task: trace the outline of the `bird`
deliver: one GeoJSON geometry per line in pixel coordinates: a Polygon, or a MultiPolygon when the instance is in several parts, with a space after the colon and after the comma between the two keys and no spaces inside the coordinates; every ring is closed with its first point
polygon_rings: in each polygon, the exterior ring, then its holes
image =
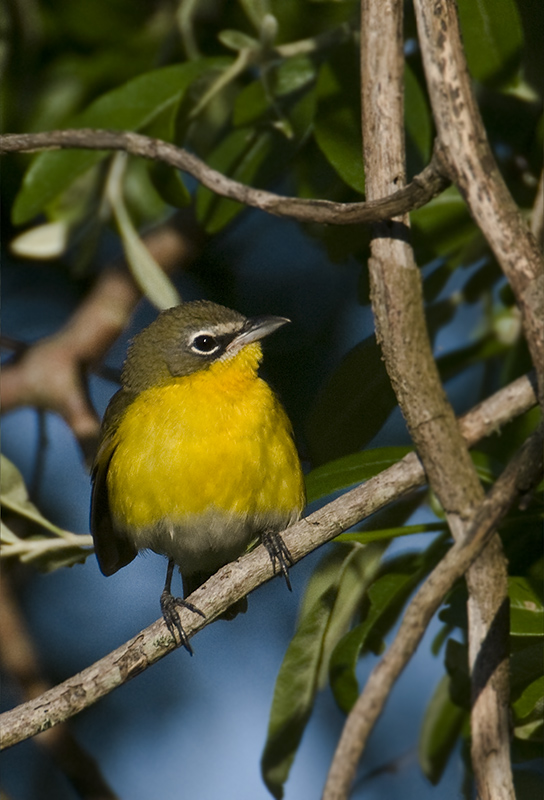
{"type": "MultiPolygon", "coordinates": [[[[90,524],[97,560],[102,573],[108,577],[131,562],[140,551],[150,550],[168,558],[166,580],[160,599],[162,614],[175,643],[193,653],[176,609],[181,605],[200,615],[201,611],[185,599],[221,567],[242,555],[254,541],[265,544],[275,571],[281,571],[290,589],[288,570],[293,560],[279,532],[300,518],[305,504],[304,477],[289,418],[275,392],[258,373],[262,358],[261,340],[291,321],[284,317],[268,315],[249,317],[205,299],[183,303],[163,311],[130,342],[121,376],[121,387],[109,402],[102,423],[93,467],[90,524]],[[171,585],[176,565],[182,576],[184,598],[172,596],[171,585]]],[[[247,598],[241,599],[222,616],[229,619],[246,610],[247,598]]]]}

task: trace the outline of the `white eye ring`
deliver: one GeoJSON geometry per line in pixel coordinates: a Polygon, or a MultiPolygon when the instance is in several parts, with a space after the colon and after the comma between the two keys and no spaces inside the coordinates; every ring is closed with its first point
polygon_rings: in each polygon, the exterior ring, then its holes
{"type": "Polygon", "coordinates": [[[189,344],[191,350],[200,355],[210,355],[218,351],[220,347],[220,344],[215,336],[210,333],[202,330],[193,337],[189,344]]]}

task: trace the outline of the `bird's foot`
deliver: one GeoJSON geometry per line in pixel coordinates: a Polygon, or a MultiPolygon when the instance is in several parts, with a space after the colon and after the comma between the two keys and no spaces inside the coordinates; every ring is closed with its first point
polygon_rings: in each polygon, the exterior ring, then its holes
{"type": "Polygon", "coordinates": [[[274,574],[276,574],[278,567],[286,582],[288,590],[292,591],[289,575],[289,567],[293,566],[294,562],[290,552],[280,534],[274,531],[266,531],[260,535],[263,544],[267,550],[273,565],[274,574]]]}
{"type": "Polygon", "coordinates": [[[193,651],[188,638],[181,624],[178,613],[178,608],[183,607],[205,618],[205,614],[192,604],[180,597],[175,597],[166,588],[161,595],[160,602],[162,614],[169,631],[176,643],[178,647],[183,646],[193,656],[193,651]]]}

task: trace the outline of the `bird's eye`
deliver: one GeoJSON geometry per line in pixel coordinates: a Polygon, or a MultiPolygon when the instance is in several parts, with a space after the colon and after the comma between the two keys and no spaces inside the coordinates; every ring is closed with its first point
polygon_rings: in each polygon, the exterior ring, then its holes
{"type": "Polygon", "coordinates": [[[211,354],[219,348],[219,344],[216,338],[209,334],[200,334],[195,337],[191,343],[191,350],[200,354],[211,354]]]}

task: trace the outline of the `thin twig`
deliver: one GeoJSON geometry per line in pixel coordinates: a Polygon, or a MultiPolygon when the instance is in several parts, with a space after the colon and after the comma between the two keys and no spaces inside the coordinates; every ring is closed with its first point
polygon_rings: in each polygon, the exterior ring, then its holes
{"type": "Polygon", "coordinates": [[[294,219],[305,222],[345,225],[372,222],[410,211],[425,205],[449,185],[449,181],[443,178],[438,169],[438,161],[433,157],[428,166],[403,189],[382,200],[356,203],[339,203],[322,200],[291,198],[247,186],[231,179],[211,168],[193,154],[172,144],[135,133],[84,129],[45,132],[33,134],[7,134],[0,137],[0,153],[61,149],[121,150],[136,156],[161,161],[190,174],[205,186],[220,195],[278,216],[294,219]]]}
{"type": "MultiPolygon", "coordinates": [[[[172,651],[176,645],[161,618],[132,639],[85,670],[45,693],[38,699],[0,715],[0,748],[6,748],[49,728],[78,713],[135,676],[172,651]]],[[[425,473],[416,453],[411,453],[399,462],[366,483],[348,492],[309,517],[290,527],[283,536],[295,562],[364,518],[425,483],[425,473]]],[[[180,612],[181,623],[189,638],[223,613],[227,608],[273,576],[269,556],[264,547],[259,547],[243,558],[221,569],[191,596],[191,600],[206,616],[205,620],[185,609],[180,612]]],[[[504,424],[535,405],[536,397],[531,379],[525,376],[494,395],[460,420],[461,429],[467,432],[468,444],[475,444],[478,439],[493,433],[504,424]]]]}
{"type": "MultiPolygon", "coordinates": [[[[421,586],[406,611],[395,639],[368,679],[364,689],[348,717],[338,744],[324,790],[323,800],[346,800],[365,744],[378,718],[397,679],[413,655],[430,621],[454,583],[465,573],[489,542],[498,524],[515,502],[532,488],[542,474],[543,458],[543,444],[542,429],[529,438],[498,479],[479,508],[472,525],[465,538],[454,545],[421,586]]],[[[499,614],[504,614],[506,606],[499,610],[499,614]]]]}

